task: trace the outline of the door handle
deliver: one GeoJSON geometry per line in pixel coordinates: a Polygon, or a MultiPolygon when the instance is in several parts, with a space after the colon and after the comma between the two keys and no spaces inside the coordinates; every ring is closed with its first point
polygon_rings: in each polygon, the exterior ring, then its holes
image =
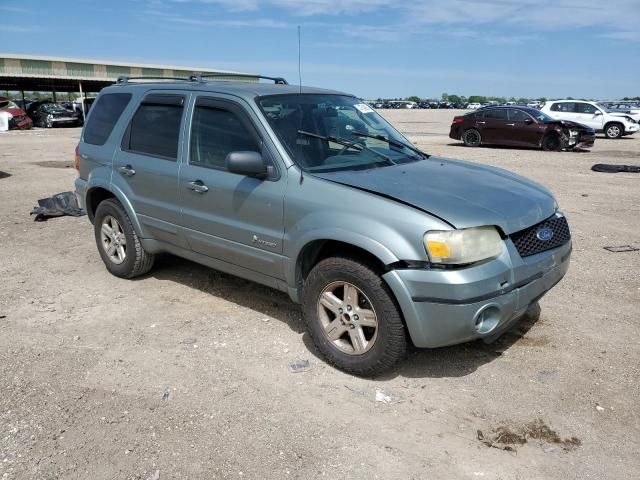
{"type": "Polygon", "coordinates": [[[187,182],[186,187],[198,193],[205,193],[210,189],[199,180],[198,180],[191,182],[187,182]]]}
{"type": "Polygon", "coordinates": [[[508,123],[505,125],[510,126],[515,126],[515,124],[513,123],[508,123]]]}
{"type": "Polygon", "coordinates": [[[136,171],[133,169],[131,165],[125,165],[127,166],[122,166],[118,168],[118,171],[122,174],[128,177],[135,175],[136,171]]]}

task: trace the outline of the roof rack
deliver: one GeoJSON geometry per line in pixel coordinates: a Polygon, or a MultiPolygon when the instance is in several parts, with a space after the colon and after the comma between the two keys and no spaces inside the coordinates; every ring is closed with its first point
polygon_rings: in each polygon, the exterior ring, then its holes
{"type": "Polygon", "coordinates": [[[259,75],[232,73],[205,73],[195,72],[188,77],[172,77],[150,76],[137,76],[133,77],[127,76],[119,76],[116,81],[116,84],[125,85],[129,83],[133,80],[163,80],[191,82],[196,82],[201,83],[205,81],[209,78],[234,78],[232,77],[251,79],[261,79],[270,80],[277,84],[284,85],[288,85],[287,80],[282,77],[274,77],[259,75]]]}
{"type": "Polygon", "coordinates": [[[275,84],[288,85],[288,83],[286,79],[282,77],[275,77],[259,75],[248,74],[234,73],[212,73],[212,74],[196,72],[189,77],[191,81],[199,82],[203,82],[208,78],[223,78],[234,77],[254,79],[254,78],[274,81],[275,84]]]}
{"type": "Polygon", "coordinates": [[[133,77],[127,76],[119,76],[116,81],[116,84],[126,84],[133,80],[161,80],[188,81],[192,81],[190,77],[172,77],[150,76],[137,76],[133,77]]]}

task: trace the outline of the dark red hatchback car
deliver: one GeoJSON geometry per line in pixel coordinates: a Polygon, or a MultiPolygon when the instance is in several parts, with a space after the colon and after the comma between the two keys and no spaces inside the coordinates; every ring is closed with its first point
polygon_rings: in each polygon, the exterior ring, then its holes
{"type": "Polygon", "coordinates": [[[574,122],[557,120],[538,110],[529,107],[498,106],[480,109],[465,115],[454,117],[449,136],[450,138],[463,141],[465,145],[474,147],[482,145],[497,145],[531,147],[541,148],[545,150],[557,150],[593,147],[595,139],[595,131],[590,127],[574,122]]]}

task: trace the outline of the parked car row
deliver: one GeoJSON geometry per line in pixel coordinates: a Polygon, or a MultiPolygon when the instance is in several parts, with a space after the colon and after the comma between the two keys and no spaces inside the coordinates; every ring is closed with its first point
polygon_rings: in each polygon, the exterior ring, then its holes
{"type": "Polygon", "coordinates": [[[466,146],[475,147],[482,145],[498,145],[534,147],[549,151],[569,149],[580,149],[592,147],[595,141],[595,133],[602,133],[608,138],[613,139],[633,134],[639,130],[640,110],[636,111],[630,108],[624,111],[611,108],[599,103],[576,100],[555,100],[544,103],[540,110],[528,107],[514,105],[477,108],[472,112],[462,116],[455,116],[450,129],[449,138],[463,141],[466,146]]]}
{"type": "Polygon", "coordinates": [[[18,106],[15,102],[5,97],[0,97],[0,111],[7,112],[10,116],[8,128],[11,129],[30,129],[34,125],[32,121],[25,111],[18,106]]]}
{"type": "MultiPolygon", "coordinates": [[[[60,126],[82,126],[84,123],[84,116],[82,110],[82,106],[80,102],[54,102],[50,100],[14,100],[4,97],[0,97],[0,111],[5,111],[10,114],[9,129],[29,129],[34,126],[38,127],[49,128],[60,126]]],[[[89,110],[94,100],[94,98],[84,98],[84,109],[85,115],[89,110]]]]}
{"type": "Polygon", "coordinates": [[[588,148],[594,145],[595,133],[594,129],[575,122],[555,119],[543,112],[529,107],[511,106],[496,106],[479,109],[466,115],[454,117],[449,136],[454,139],[463,141],[466,146],[475,147],[482,145],[498,145],[532,147],[541,148],[545,150],[559,150],[571,148],[588,148]]]}

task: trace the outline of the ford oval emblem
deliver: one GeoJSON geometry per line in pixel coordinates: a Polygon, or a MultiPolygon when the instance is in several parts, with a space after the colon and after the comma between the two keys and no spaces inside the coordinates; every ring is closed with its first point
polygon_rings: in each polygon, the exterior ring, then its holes
{"type": "Polygon", "coordinates": [[[536,237],[541,241],[547,241],[551,240],[554,235],[553,229],[549,228],[546,227],[541,229],[536,232],[536,237]]]}

